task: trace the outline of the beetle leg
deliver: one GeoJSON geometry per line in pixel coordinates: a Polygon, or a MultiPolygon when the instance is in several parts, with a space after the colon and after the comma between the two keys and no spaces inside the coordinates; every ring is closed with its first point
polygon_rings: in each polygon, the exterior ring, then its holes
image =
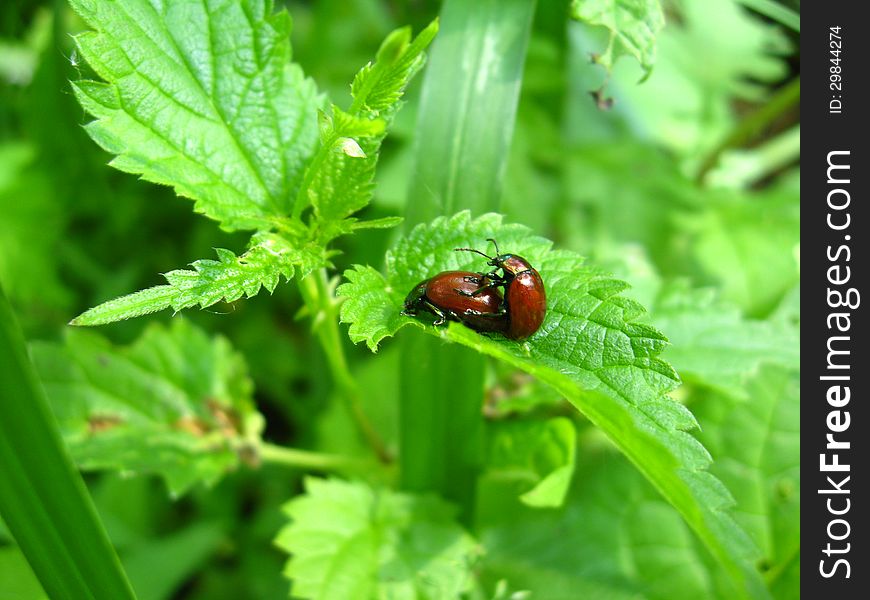
{"type": "Polygon", "coordinates": [[[484,292],[496,286],[490,284],[479,288],[472,292],[469,292],[465,290],[454,288],[454,292],[455,292],[459,295],[467,297],[475,297],[484,292]]]}
{"type": "Polygon", "coordinates": [[[501,318],[505,315],[506,311],[505,307],[500,307],[499,312],[483,312],[473,309],[467,309],[463,312],[463,316],[475,316],[489,318],[501,318]]]}
{"type": "Polygon", "coordinates": [[[430,302],[426,301],[425,304],[428,309],[439,318],[433,322],[433,325],[438,326],[443,325],[447,319],[447,315],[438,307],[430,302]]]}
{"type": "Polygon", "coordinates": [[[503,275],[497,273],[498,269],[495,269],[489,273],[483,274],[482,273],[482,277],[490,279],[493,283],[490,285],[499,286],[505,286],[508,282],[508,278],[503,275]]]}
{"type": "Polygon", "coordinates": [[[454,292],[455,292],[459,295],[467,297],[476,297],[484,292],[502,284],[494,282],[478,288],[472,292],[470,292],[456,288],[454,288],[454,292]]]}
{"type": "MultiPolygon", "coordinates": [[[[454,291],[459,295],[467,297],[474,297],[494,286],[492,284],[488,284],[481,287],[472,292],[467,291],[454,288],[454,291]]],[[[486,276],[484,273],[480,273],[474,276],[464,276],[463,278],[464,282],[473,283],[478,285],[482,284],[486,276]]]]}

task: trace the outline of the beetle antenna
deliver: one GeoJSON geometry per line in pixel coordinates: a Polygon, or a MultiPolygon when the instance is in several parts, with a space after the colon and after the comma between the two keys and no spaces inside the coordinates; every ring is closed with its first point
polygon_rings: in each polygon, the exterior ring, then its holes
{"type": "Polygon", "coordinates": [[[487,241],[492,242],[495,247],[497,256],[501,254],[497,243],[495,239],[491,238],[487,238],[487,241]]]}
{"type": "Polygon", "coordinates": [[[455,248],[454,251],[464,251],[476,253],[481,255],[490,260],[493,260],[493,258],[480,251],[476,249],[468,248],[455,248]]]}

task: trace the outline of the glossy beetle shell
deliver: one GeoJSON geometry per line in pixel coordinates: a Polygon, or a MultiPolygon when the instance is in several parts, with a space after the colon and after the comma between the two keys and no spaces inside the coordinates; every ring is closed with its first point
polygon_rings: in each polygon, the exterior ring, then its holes
{"type": "Polygon", "coordinates": [[[535,333],[540,327],[543,322],[546,312],[546,295],[543,282],[538,272],[531,267],[517,274],[505,285],[505,299],[508,317],[508,326],[505,332],[507,338],[519,340],[524,339],[535,333]]]}
{"type": "Polygon", "coordinates": [[[502,270],[501,276],[494,271],[486,275],[498,285],[504,288],[505,310],[508,317],[508,323],[503,333],[508,338],[518,340],[527,338],[536,332],[543,322],[546,312],[546,294],[544,284],[540,275],[524,257],[506,253],[489,258],[488,264],[502,270]]]}
{"type": "Polygon", "coordinates": [[[415,316],[421,311],[433,313],[439,318],[438,325],[445,319],[459,321],[476,331],[497,332],[506,332],[508,320],[503,310],[504,299],[496,287],[489,287],[475,295],[464,295],[456,291],[460,290],[466,294],[472,294],[493,283],[482,274],[466,271],[445,271],[421,282],[414,287],[405,300],[405,314],[415,316]]]}

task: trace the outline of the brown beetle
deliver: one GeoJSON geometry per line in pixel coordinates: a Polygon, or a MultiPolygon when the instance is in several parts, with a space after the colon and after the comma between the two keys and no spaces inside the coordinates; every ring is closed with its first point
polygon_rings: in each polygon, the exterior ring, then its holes
{"type": "Polygon", "coordinates": [[[486,276],[468,271],[445,271],[421,282],[415,286],[405,299],[402,315],[417,316],[420,311],[430,312],[439,318],[433,323],[440,326],[447,320],[459,321],[477,332],[506,332],[508,322],[504,307],[504,299],[498,290],[486,276]]]}

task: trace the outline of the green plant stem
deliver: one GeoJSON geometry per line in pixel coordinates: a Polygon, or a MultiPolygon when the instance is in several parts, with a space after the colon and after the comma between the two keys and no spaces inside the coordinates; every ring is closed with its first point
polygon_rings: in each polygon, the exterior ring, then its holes
{"type": "Polygon", "coordinates": [[[751,185],[768,176],[773,172],[799,160],[800,154],[800,127],[796,126],[752,150],[752,154],[755,158],[752,169],[744,175],[747,184],[751,185]]]}
{"type": "Polygon", "coordinates": [[[339,393],[365,442],[370,446],[382,463],[389,464],[393,459],[385,444],[363,410],[360,391],[351,373],[343,350],[341,333],[338,324],[338,309],[334,295],[328,283],[326,271],[322,269],[299,281],[299,289],[308,310],[314,321],[313,327],[319,342],[326,356],[328,364],[339,393]]]}
{"type": "Polygon", "coordinates": [[[732,131],[702,162],[696,180],[701,184],[710,170],[715,167],[722,153],[727,149],[745,144],[759,134],[763,129],[797,104],[800,100],[800,77],[797,77],[783,87],[763,106],[740,121],[732,131]]]}
{"type": "Polygon", "coordinates": [[[40,383],[28,358],[23,338],[4,294],[0,288],[0,475],[0,514],[48,595],[54,599],[94,599],[121,600],[135,597],[117,556],[100,521],[87,490],[64,445],[40,383]]]}
{"type": "Polygon", "coordinates": [[[259,456],[265,463],[300,469],[320,471],[362,471],[372,466],[370,462],[353,457],[312,452],[262,442],[259,447],[259,456]]]}
{"type": "MultiPolygon", "coordinates": [[[[442,7],[440,32],[432,47],[424,81],[416,133],[415,162],[408,195],[405,224],[408,231],[415,225],[468,208],[476,214],[499,210],[501,189],[512,137],[524,62],[535,5],[534,0],[447,0],[442,7]]],[[[486,363],[481,355],[457,346],[448,345],[418,331],[403,334],[400,379],[400,484],[406,490],[436,492],[460,506],[460,518],[469,525],[473,522],[476,482],[483,456],[482,406],[486,363]]]]}
{"type": "Polygon", "coordinates": [[[756,150],[760,160],[758,170],[754,175],[758,179],[768,175],[772,172],[785,166],[794,161],[799,160],[800,154],[800,126],[795,126],[763,144],[756,150]]]}
{"type": "Polygon", "coordinates": [[[799,33],[800,31],[800,15],[786,6],[774,0],[738,0],[739,3],[799,33]]]}

